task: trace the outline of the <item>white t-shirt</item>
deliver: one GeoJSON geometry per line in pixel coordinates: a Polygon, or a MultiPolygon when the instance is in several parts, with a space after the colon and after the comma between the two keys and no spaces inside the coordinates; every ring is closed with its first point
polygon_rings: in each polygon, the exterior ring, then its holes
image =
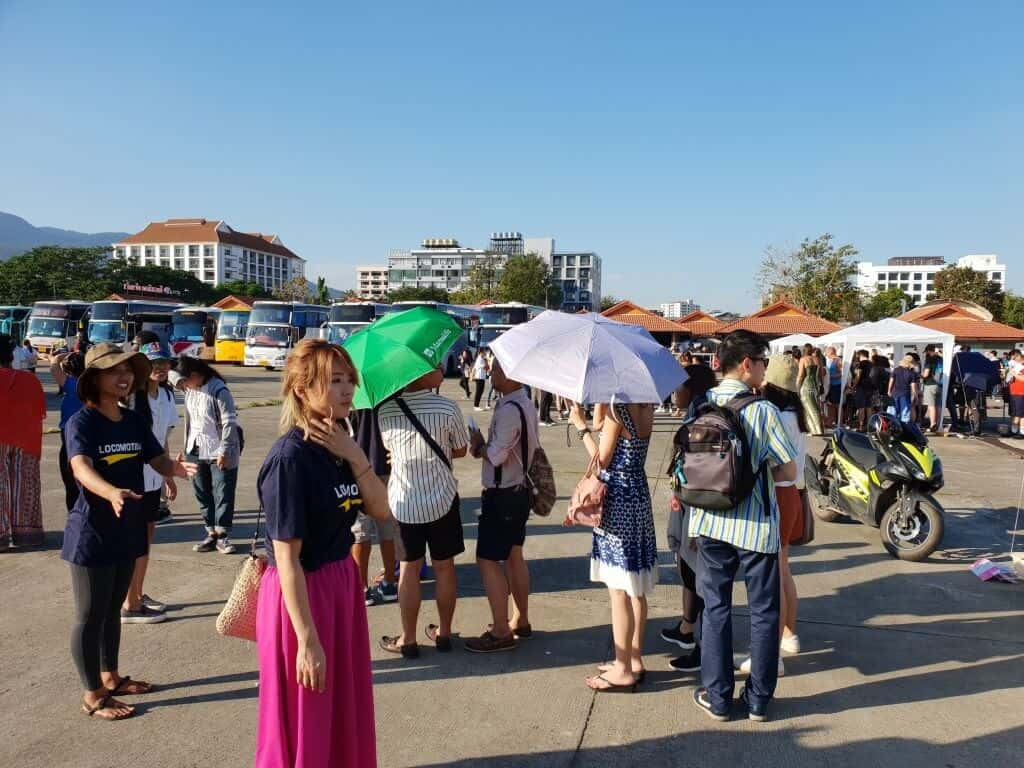
{"type": "Polygon", "coordinates": [[[475,361],[473,367],[473,376],[474,380],[486,380],[488,373],[488,365],[486,357],[478,356],[475,361]]]}
{"type": "MultiPolygon", "coordinates": [[[[152,432],[161,446],[167,445],[168,431],[179,425],[179,414],[172,394],[162,387],[158,391],[156,399],[150,397],[149,401],[153,419],[152,432]]],[[[145,491],[149,492],[159,490],[164,482],[163,476],[147,464],[144,468],[145,491]]]]}
{"type": "Polygon", "coordinates": [[[800,431],[797,414],[791,410],[780,411],[781,422],[785,431],[796,451],[794,458],[796,465],[796,481],[775,481],[775,487],[795,486],[799,488],[804,488],[804,467],[806,451],[806,435],[800,431]]]}
{"type": "Polygon", "coordinates": [[[28,370],[32,367],[30,362],[31,356],[30,351],[22,345],[17,345],[13,351],[13,355],[12,368],[16,370],[28,370]]]}

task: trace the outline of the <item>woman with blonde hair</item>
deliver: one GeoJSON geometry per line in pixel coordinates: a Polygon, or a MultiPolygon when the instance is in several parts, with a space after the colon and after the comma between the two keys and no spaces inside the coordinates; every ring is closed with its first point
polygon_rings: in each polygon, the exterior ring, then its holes
{"type": "Polygon", "coordinates": [[[273,445],[258,474],[258,493],[264,514],[269,565],[260,585],[257,615],[257,645],[260,671],[256,767],[307,766],[341,766],[359,768],[376,766],[375,731],[368,630],[362,579],[350,552],[353,542],[352,526],[359,511],[381,521],[389,518],[386,490],[363,451],[338,421],[348,416],[359,375],[343,348],[315,338],[298,343],[287,363],[282,388],[281,436],[273,445]]]}

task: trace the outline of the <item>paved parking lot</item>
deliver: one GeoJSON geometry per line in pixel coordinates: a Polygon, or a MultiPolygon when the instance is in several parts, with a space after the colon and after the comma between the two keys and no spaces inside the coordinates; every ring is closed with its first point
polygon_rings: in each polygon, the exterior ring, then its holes
{"type": "MultiPolygon", "coordinates": [[[[805,652],[787,659],[769,724],[711,722],[688,699],[696,676],[675,674],[668,665],[672,650],[657,638],[657,628],[677,615],[680,605],[678,581],[667,553],[662,553],[661,584],[653,597],[646,644],[648,679],[634,696],[593,694],[582,679],[612,652],[606,595],[588,580],[589,533],[561,528],[557,520],[532,519],[527,546],[533,580],[531,611],[536,636],[511,653],[480,657],[460,651],[442,656],[430,650],[408,662],[375,650],[373,660],[380,766],[397,766],[631,766],[942,766],[1021,765],[1024,757],[1024,586],[980,583],[967,569],[978,556],[1006,554],[1016,512],[1024,464],[1015,454],[984,442],[944,439],[936,443],[948,476],[940,498],[948,513],[944,548],[925,564],[900,563],[885,555],[876,532],[855,524],[819,524],[816,542],[795,552],[793,564],[800,596],[800,633],[805,652]]],[[[146,591],[174,606],[163,625],[124,627],[121,671],[161,684],[160,691],[139,699],[140,717],[118,724],[97,723],[80,714],[78,684],[67,649],[71,615],[70,579],[58,553],[65,513],[56,462],[58,436],[44,437],[43,484],[47,547],[41,551],[0,555],[0,689],[2,764],[11,768],[129,766],[236,768],[252,764],[257,698],[254,646],[215,635],[213,622],[232,584],[241,556],[197,555],[190,548],[203,532],[187,487],[170,524],[158,528],[146,591]]],[[[489,617],[473,558],[480,465],[468,458],[457,462],[468,550],[457,562],[461,596],[455,626],[465,636],[481,632],[489,617]]],[[[239,484],[236,540],[241,544],[254,530],[256,472],[276,433],[277,407],[252,407],[240,411],[247,442],[239,484]]],[[[668,489],[662,476],[674,423],[659,416],[648,464],[660,544],[663,548],[668,489]]],[[[541,437],[558,472],[559,492],[566,497],[586,462],[581,447],[566,448],[565,428],[546,428],[541,437]]],[[[224,368],[241,406],[276,396],[279,374],[224,368]]],[[[372,639],[398,630],[397,605],[370,608],[372,639]]],[[[736,650],[745,648],[744,595],[737,589],[736,650]]],[[[471,410],[453,381],[444,392],[471,410]]],[[[425,601],[421,624],[437,618],[433,605],[425,601]]],[[[485,425],[489,413],[473,415],[485,425]]]]}

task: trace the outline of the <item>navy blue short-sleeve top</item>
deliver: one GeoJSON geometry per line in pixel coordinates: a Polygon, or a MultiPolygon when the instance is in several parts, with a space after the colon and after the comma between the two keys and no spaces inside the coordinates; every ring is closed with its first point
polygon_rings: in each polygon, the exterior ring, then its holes
{"type": "Polygon", "coordinates": [[[324,448],[303,438],[301,430],[294,428],[275,442],[261,467],[258,478],[258,493],[265,520],[268,558],[271,565],[275,565],[272,541],[277,540],[301,539],[300,563],[305,571],[314,571],[328,563],[345,559],[349,555],[354,539],[351,529],[358,512],[362,511],[363,501],[349,464],[337,460],[324,448]]]}

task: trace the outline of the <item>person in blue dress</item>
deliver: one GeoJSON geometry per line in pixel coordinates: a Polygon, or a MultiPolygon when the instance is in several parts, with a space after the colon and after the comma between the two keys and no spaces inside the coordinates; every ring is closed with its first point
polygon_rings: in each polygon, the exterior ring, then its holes
{"type": "Polygon", "coordinates": [[[591,560],[591,581],[604,583],[609,591],[616,660],[599,667],[599,674],[587,678],[587,686],[596,691],[632,691],[645,675],[641,648],[648,609],[646,596],[653,591],[657,580],[657,562],[656,539],[651,500],[645,469],[654,416],[654,404],[619,404],[595,406],[593,427],[589,429],[582,409],[578,404],[571,408],[570,418],[591,458],[597,455],[607,488],[601,525],[594,530],[591,560]],[[594,440],[593,433],[600,430],[600,442],[594,440]]]}

